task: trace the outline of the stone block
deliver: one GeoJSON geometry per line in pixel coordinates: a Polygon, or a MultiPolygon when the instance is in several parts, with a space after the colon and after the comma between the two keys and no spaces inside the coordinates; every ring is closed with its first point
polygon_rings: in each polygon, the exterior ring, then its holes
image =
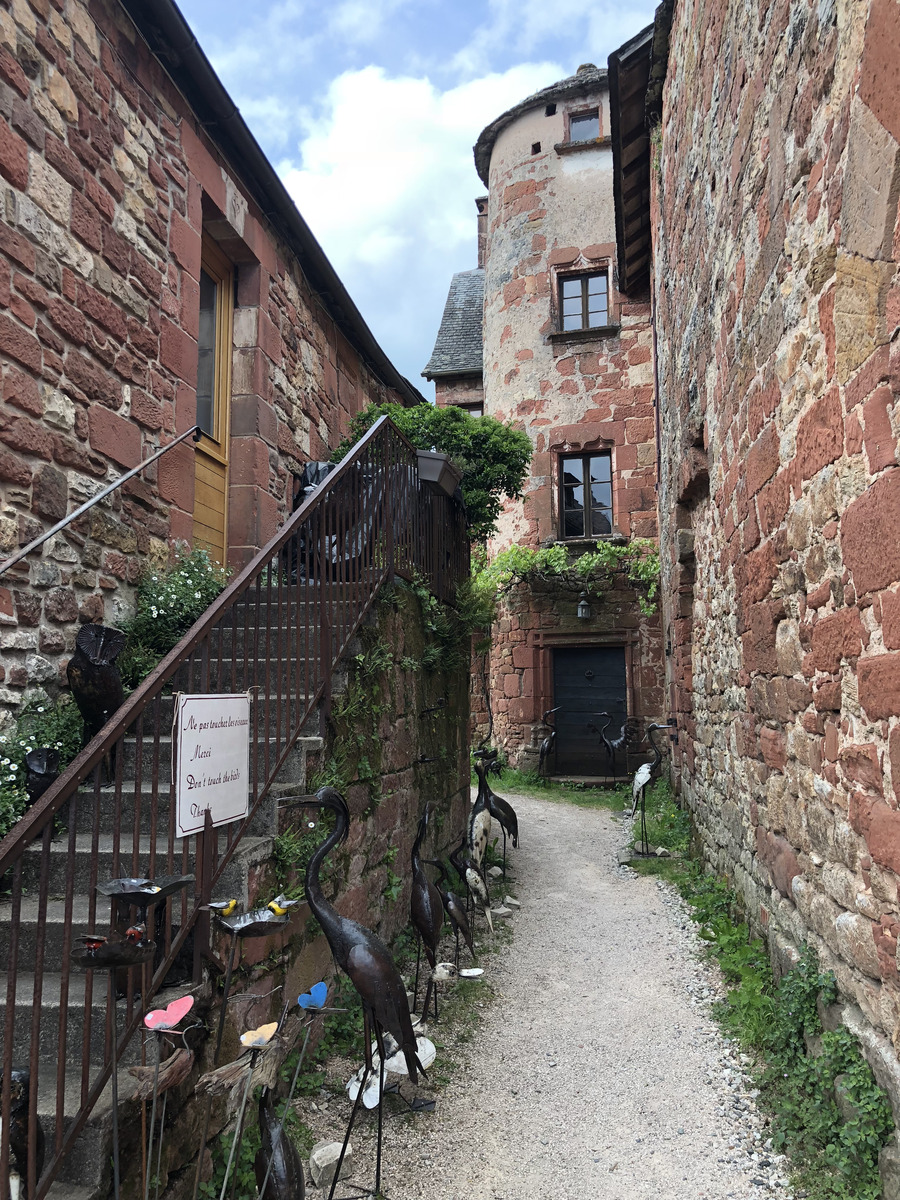
{"type": "Polygon", "coordinates": [[[859,702],[870,719],[888,718],[900,714],[900,653],[891,653],[860,660],[858,667],[858,688],[859,702]]]}
{"type": "MultiPolygon", "coordinates": [[[[330,1188],[337,1172],[337,1165],[340,1157],[342,1142],[322,1141],[313,1146],[309,1162],[311,1175],[314,1186],[326,1190],[330,1188]]],[[[353,1173],[353,1156],[352,1143],[348,1143],[341,1167],[340,1178],[344,1179],[353,1173]]]]}
{"type": "Polygon", "coordinates": [[[886,294],[894,273],[893,264],[869,260],[862,257],[841,252],[836,259],[834,298],[834,327],[837,379],[843,384],[867,360],[876,348],[888,341],[885,319],[886,294]]]}
{"type": "Polygon", "coordinates": [[[854,964],[864,973],[873,979],[881,979],[881,972],[876,945],[873,936],[873,922],[859,913],[853,912],[842,912],[835,921],[835,929],[841,953],[844,958],[854,964]]]}
{"type": "Polygon", "coordinates": [[[872,259],[889,258],[900,193],[900,147],[895,139],[866,104],[856,96],[852,106],[841,213],[841,243],[850,252],[872,259]]]}

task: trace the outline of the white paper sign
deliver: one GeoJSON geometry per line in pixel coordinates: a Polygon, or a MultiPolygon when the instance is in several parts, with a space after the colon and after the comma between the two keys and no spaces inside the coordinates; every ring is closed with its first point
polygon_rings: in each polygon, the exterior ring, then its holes
{"type": "Polygon", "coordinates": [[[250,699],[247,694],[197,695],[181,694],[178,699],[175,728],[177,753],[176,798],[176,833],[180,838],[203,830],[207,809],[215,827],[247,816],[249,800],[249,761],[250,699]]]}

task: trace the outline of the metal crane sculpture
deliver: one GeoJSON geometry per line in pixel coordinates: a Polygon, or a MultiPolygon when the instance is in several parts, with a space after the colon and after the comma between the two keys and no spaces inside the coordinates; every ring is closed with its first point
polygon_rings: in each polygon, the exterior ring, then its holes
{"type": "Polygon", "coordinates": [[[549,766],[549,761],[554,749],[556,734],[555,725],[548,719],[560,710],[561,706],[557,706],[543,712],[542,717],[542,723],[548,727],[549,733],[542,739],[539,750],[539,774],[544,775],[549,766]]]}
{"type": "Polygon", "coordinates": [[[460,879],[464,884],[472,901],[482,908],[491,933],[493,933],[493,928],[488,887],[480,868],[466,851],[468,835],[464,832],[458,846],[451,850],[448,856],[460,879]]]}
{"type": "Polygon", "coordinates": [[[474,962],[475,958],[473,939],[466,912],[465,906],[461,899],[449,890],[446,868],[440,859],[426,860],[429,865],[433,865],[439,872],[437,886],[446,914],[455,933],[456,943],[455,963],[458,970],[459,965],[460,943],[461,934],[474,962]]]}
{"type": "Polygon", "coordinates": [[[489,790],[486,780],[487,767],[485,763],[486,751],[480,751],[475,754],[475,768],[479,783],[476,799],[469,816],[467,827],[467,837],[469,853],[476,867],[481,867],[491,830],[491,816],[487,802],[487,794],[489,790]]]}
{"type": "MultiPolygon", "coordinates": [[[[335,816],[335,828],[319,845],[309,860],[305,875],[305,895],[310,908],[322,928],[337,965],[350,979],[362,1002],[364,1018],[364,1049],[367,1074],[373,1072],[372,1037],[374,1033],[379,1054],[380,1089],[382,1093],[385,1060],[384,1031],[389,1032],[396,1039],[404,1058],[408,1077],[414,1085],[422,1068],[417,1056],[417,1046],[404,982],[388,950],[374,933],[357,922],[341,916],[325,898],[320,882],[321,866],[328,854],[348,836],[349,812],[344,798],[333,788],[323,786],[316,794],[315,801],[303,800],[302,806],[329,810],[335,816]]],[[[332,1200],[364,1085],[357,1094],[328,1199],[332,1200]]],[[[379,1102],[375,1194],[380,1193],[382,1132],[382,1106],[379,1102]]]]}
{"type": "Polygon", "coordinates": [[[599,728],[590,724],[589,728],[598,733],[604,746],[610,765],[611,775],[616,776],[616,753],[626,746],[629,739],[627,721],[623,720],[622,728],[618,736],[613,739],[607,732],[613,720],[613,715],[605,711],[593,714],[594,716],[607,718],[605,724],[599,728]]]}
{"type": "MultiPolygon", "coordinates": [[[[410,899],[410,916],[414,927],[419,936],[414,991],[414,1003],[418,997],[419,970],[421,953],[423,947],[429,965],[433,973],[437,962],[437,952],[443,925],[444,912],[440,893],[425,873],[420,855],[421,845],[427,831],[429,811],[427,804],[418,824],[417,835],[411,850],[412,884],[410,899]]],[[[437,987],[429,977],[422,1012],[423,1019],[427,1014],[432,988],[434,988],[435,1020],[438,1016],[437,987]]]]}
{"type": "Polygon", "coordinates": [[[648,842],[646,828],[645,801],[647,786],[662,762],[662,753],[653,736],[656,730],[673,728],[674,720],[663,723],[652,723],[647,728],[647,734],[653,750],[654,758],[652,762],[642,764],[635,774],[632,785],[632,793],[633,801],[629,820],[633,820],[639,804],[641,823],[641,854],[648,854],[648,842]]]}
{"type": "Polygon", "coordinates": [[[508,833],[514,847],[518,847],[518,827],[517,816],[512,806],[503,798],[494,793],[487,779],[487,775],[497,758],[489,759],[483,754],[479,757],[476,753],[475,771],[479,779],[479,796],[483,791],[488,811],[492,819],[496,819],[500,825],[503,833],[503,875],[505,881],[506,871],[506,842],[508,833]]]}

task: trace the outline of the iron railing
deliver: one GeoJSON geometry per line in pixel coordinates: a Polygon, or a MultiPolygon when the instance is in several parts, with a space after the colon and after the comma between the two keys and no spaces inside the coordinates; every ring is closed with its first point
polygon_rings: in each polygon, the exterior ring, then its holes
{"type": "Polygon", "coordinates": [[[177,956],[186,953],[196,980],[209,944],[209,914],[200,909],[214,894],[264,799],[319,701],[329,701],[332,673],[383,583],[394,575],[424,578],[438,597],[449,602],[469,566],[463,507],[454,499],[432,493],[419,483],[415,448],[382,417],[244,570],[0,843],[0,874],[10,895],[0,903],[1,966],[5,965],[4,1059],[0,1095],[0,1200],[6,1184],[9,1157],[10,1071],[25,1064],[31,1072],[29,1175],[34,1173],[35,1116],[39,1093],[55,1114],[42,1177],[29,1181],[28,1196],[41,1200],[80,1133],[177,956]],[[168,741],[176,693],[251,693],[250,801],[246,820],[179,840],[175,837],[174,794],[168,741]],[[99,909],[96,885],[106,878],[185,874],[196,873],[194,888],[166,900],[156,934],[161,954],[139,971],[129,971],[124,1009],[100,976],[70,970],[69,951],[76,934],[112,923],[112,915],[99,909]],[[71,1105],[72,1079],[77,1079],[77,1105],[71,1105]]]}
{"type": "Polygon", "coordinates": [[[56,534],[62,531],[121,486],[189,437],[198,442],[203,431],[199,425],[186,431],[141,462],[135,467],[113,481],[72,512],[68,514],[51,528],[43,532],[9,558],[0,564],[0,577],[56,534]]]}

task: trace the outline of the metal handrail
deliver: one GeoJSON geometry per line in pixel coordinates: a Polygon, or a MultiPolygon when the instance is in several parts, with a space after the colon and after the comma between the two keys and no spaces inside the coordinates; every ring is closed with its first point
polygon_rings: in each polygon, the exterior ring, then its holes
{"type": "Polygon", "coordinates": [[[48,540],[109,495],[119,487],[154,462],[171,449],[191,436],[196,443],[203,433],[201,426],[197,425],[179,436],[107,486],[51,528],[40,535],[18,551],[15,555],[0,564],[0,576],[48,540]]]}
{"type": "Polygon", "coordinates": [[[24,904],[37,905],[29,1050],[31,1118],[36,1113],[38,1084],[56,1087],[57,1121],[42,1179],[30,1181],[28,1194],[42,1200],[111,1075],[180,950],[193,932],[195,979],[209,943],[207,903],[318,702],[329,698],[331,675],[382,586],[392,575],[426,577],[435,593],[448,601],[468,568],[468,545],[462,508],[455,500],[433,494],[419,484],[415,449],[387,418],[381,418],[170,652],[0,844],[0,872],[11,884],[3,1069],[0,1084],[0,1187],[8,1162],[9,1109],[17,982],[32,971],[17,932],[24,904]],[[107,998],[104,1030],[92,1012],[97,1003],[88,974],[81,1018],[81,1101],[77,1114],[64,1113],[66,1062],[78,1056],[69,1027],[76,1008],[69,985],[68,948],[86,917],[74,914],[78,838],[89,852],[86,924],[102,927],[95,887],[107,875],[185,874],[196,864],[196,895],[167,900],[159,967],[147,964],[129,985],[121,1033],[114,1000],[107,998]],[[159,741],[167,733],[172,692],[252,693],[250,806],[247,818],[236,825],[206,830],[176,844],[173,819],[164,831],[166,811],[174,806],[174,783],[166,775],[169,752],[159,741]],[[68,854],[53,892],[66,896],[52,923],[48,914],[54,817],[68,804],[68,854]],[[61,938],[59,1008],[45,1014],[43,948],[51,936],[61,938]],[[39,1045],[47,1042],[45,1019],[60,1048],[52,1067],[40,1062],[39,1045]],[[91,1035],[102,1033],[107,1050],[99,1068],[91,1051],[91,1035]],[[101,811],[109,804],[113,832],[101,844],[101,811]],[[111,763],[111,792],[101,781],[104,760],[111,763]],[[135,778],[125,779],[125,759],[130,752],[135,778]]]}

